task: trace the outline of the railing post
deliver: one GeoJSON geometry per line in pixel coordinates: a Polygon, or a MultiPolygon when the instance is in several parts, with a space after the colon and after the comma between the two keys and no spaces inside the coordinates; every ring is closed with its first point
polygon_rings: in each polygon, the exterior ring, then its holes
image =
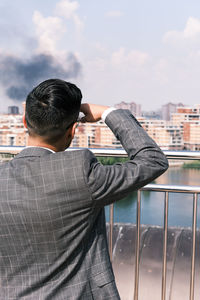
{"type": "Polygon", "coordinates": [[[112,254],[113,250],[113,227],[114,211],[114,204],[111,204],[109,208],[109,220],[110,218],[109,223],[109,249],[110,259],[112,263],[113,256],[113,252],[112,254]]]}
{"type": "Polygon", "coordinates": [[[136,238],[135,255],[135,283],[134,296],[134,300],[138,300],[139,282],[139,270],[140,252],[140,224],[141,206],[141,192],[142,191],[138,190],[137,197],[137,218],[136,229],[137,233],[136,238]]]}
{"type": "Polygon", "coordinates": [[[163,257],[162,274],[162,298],[160,299],[165,300],[166,298],[166,282],[167,264],[167,242],[168,224],[168,207],[169,193],[167,192],[165,192],[165,196],[164,213],[164,223],[163,240],[163,257]]]}
{"type": "Polygon", "coordinates": [[[194,193],[193,200],[193,218],[192,235],[192,250],[191,267],[190,285],[190,300],[193,300],[194,298],[194,287],[195,269],[195,260],[196,242],[196,232],[197,214],[197,204],[198,194],[196,193],[194,193]]]}

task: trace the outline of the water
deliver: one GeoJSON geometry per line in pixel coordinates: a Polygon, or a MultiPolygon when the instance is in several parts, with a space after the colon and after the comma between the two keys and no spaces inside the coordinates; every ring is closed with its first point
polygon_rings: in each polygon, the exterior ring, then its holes
{"type": "MultiPolygon", "coordinates": [[[[175,193],[169,193],[169,217],[168,221],[170,226],[183,227],[192,227],[193,194],[175,193]]],[[[164,192],[153,192],[145,191],[142,192],[141,211],[141,223],[147,225],[154,225],[163,226],[164,214],[164,192]]],[[[198,186],[200,183],[200,170],[196,169],[184,169],[181,167],[170,167],[167,172],[157,179],[155,183],[159,184],[180,185],[194,185],[198,186]]],[[[136,218],[137,194],[138,193],[134,192],[124,199],[115,203],[114,210],[114,221],[124,223],[136,223],[136,218]]],[[[200,196],[198,199],[197,224],[200,228],[200,196]]],[[[106,215],[107,221],[109,218],[109,209],[110,208],[106,207],[106,215]]]]}

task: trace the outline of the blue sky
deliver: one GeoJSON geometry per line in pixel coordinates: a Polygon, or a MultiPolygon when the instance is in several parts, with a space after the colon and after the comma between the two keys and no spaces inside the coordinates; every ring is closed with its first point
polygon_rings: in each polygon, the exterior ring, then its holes
{"type": "Polygon", "coordinates": [[[1,0],[0,5],[0,98],[0,111],[5,111],[8,105],[16,104],[20,106],[24,94],[19,91],[22,87],[26,92],[41,80],[59,75],[65,79],[76,83],[82,90],[84,96],[83,101],[113,105],[122,101],[134,101],[141,104],[143,110],[153,110],[168,102],[181,102],[187,105],[199,103],[200,86],[199,82],[200,76],[200,0],[170,0],[166,1],[158,0],[100,0],[81,0],[77,1],[69,0],[28,1],[22,0],[1,0]],[[44,73],[37,71],[38,77],[31,80],[31,66],[38,68],[41,60],[45,55],[44,73]],[[13,91],[18,91],[18,97],[13,95],[13,91]],[[24,72],[23,77],[19,72],[24,72]]]}

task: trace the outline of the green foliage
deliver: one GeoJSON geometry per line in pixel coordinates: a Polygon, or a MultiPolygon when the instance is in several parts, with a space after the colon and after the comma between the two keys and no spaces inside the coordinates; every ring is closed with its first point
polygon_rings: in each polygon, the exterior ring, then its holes
{"type": "Polygon", "coordinates": [[[0,162],[6,162],[10,160],[15,157],[15,154],[9,153],[0,153],[0,162]]]}
{"type": "Polygon", "coordinates": [[[128,160],[128,158],[118,157],[97,157],[98,161],[102,163],[104,165],[113,165],[115,163],[122,163],[128,160]]]}
{"type": "Polygon", "coordinates": [[[183,164],[183,168],[188,169],[200,169],[200,161],[190,161],[192,162],[188,162],[183,164]]]}

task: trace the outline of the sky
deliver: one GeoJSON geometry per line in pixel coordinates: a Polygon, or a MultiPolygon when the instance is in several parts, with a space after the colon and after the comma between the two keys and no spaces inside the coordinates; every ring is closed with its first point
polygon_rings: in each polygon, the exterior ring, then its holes
{"type": "Polygon", "coordinates": [[[0,0],[0,112],[6,112],[9,105],[21,105],[29,91],[40,82],[49,78],[60,78],[74,83],[81,88],[83,95],[83,101],[111,106],[122,101],[130,102],[134,101],[142,106],[142,111],[149,111],[156,110],[168,102],[181,103],[189,106],[200,103],[200,0],[150,0],[76,0],[50,0],[46,1],[32,0],[0,0]]]}

